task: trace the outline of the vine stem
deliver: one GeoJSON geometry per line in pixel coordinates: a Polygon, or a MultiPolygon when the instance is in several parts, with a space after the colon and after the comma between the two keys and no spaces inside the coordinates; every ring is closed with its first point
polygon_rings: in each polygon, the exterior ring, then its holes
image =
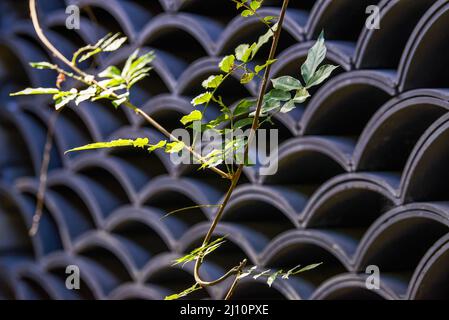
{"type": "MultiPolygon", "coordinates": [[[[199,272],[204,259],[199,256],[195,263],[194,272],[194,276],[197,283],[203,287],[215,285],[223,281],[232,275],[237,274],[237,275],[228,292],[225,299],[230,299],[234,290],[237,285],[239,276],[245,266],[247,261],[245,259],[237,266],[231,269],[221,277],[212,281],[204,281],[201,277],[199,272]]],[[[225,209],[238,183],[244,168],[244,164],[240,164],[232,178],[231,183],[222,203],[217,212],[206,235],[203,240],[203,246],[208,244],[217,226],[221,219],[225,209]]],[[[250,145],[259,126],[259,119],[263,104],[263,100],[269,81],[271,69],[271,65],[268,65],[265,71],[259,91],[257,100],[257,104],[254,118],[252,124],[247,143],[245,146],[245,157],[247,157],[250,145]]],[[[268,60],[273,60],[275,56],[286,12],[290,0],[284,0],[278,22],[278,28],[274,34],[268,60]]]]}
{"type": "Polygon", "coordinates": [[[39,177],[39,184],[38,189],[36,206],[34,214],[32,220],[32,225],[29,231],[29,236],[35,236],[38,232],[40,221],[42,217],[45,197],[45,193],[47,186],[47,182],[48,170],[51,157],[51,151],[53,143],[53,136],[58,114],[58,111],[52,114],[49,122],[47,134],[46,141],[44,148],[43,156],[41,166],[39,177]]]}
{"type": "MultiPolygon", "coordinates": [[[[30,14],[34,28],[39,39],[50,52],[58,59],[83,78],[81,81],[89,85],[94,85],[98,87],[103,91],[107,91],[107,89],[97,82],[93,76],[88,74],[79,68],[65,57],[51,42],[44,33],[40,25],[36,7],[36,0],[29,0],[29,4],[30,14]]],[[[153,118],[146,113],[141,109],[135,106],[128,101],[125,102],[125,106],[131,109],[144,118],[152,126],[170,139],[177,142],[182,142],[169,132],[153,118]]],[[[195,151],[194,151],[192,147],[185,145],[184,149],[191,153],[201,164],[206,162],[202,156],[195,151]]],[[[222,177],[231,180],[233,176],[215,167],[208,168],[222,177]]],[[[113,93],[110,95],[115,98],[119,98],[113,93]]]]}

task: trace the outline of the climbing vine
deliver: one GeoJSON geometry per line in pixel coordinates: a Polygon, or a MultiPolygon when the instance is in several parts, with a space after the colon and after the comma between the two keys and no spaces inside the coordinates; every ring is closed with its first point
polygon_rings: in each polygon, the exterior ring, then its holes
{"type": "MultiPolygon", "coordinates": [[[[284,0],[279,16],[263,16],[259,12],[264,0],[233,0],[242,17],[257,17],[266,28],[266,32],[252,43],[244,43],[237,46],[232,54],[223,57],[218,65],[219,73],[211,75],[202,82],[203,91],[191,100],[192,111],[180,119],[180,124],[197,135],[209,130],[222,135],[228,130],[249,129],[249,135],[244,137],[233,136],[222,144],[216,146],[204,156],[195,149],[195,139],[188,145],[169,132],[153,118],[131,102],[130,97],[132,87],[151,74],[153,60],[157,58],[152,51],[143,53],[139,50],[134,51],[126,61],[122,69],[116,66],[109,66],[95,74],[90,74],[80,68],[80,63],[93,58],[97,55],[118,50],[128,39],[119,33],[107,35],[93,44],[80,48],[69,59],[61,54],[46,37],[40,26],[36,10],[36,0],[29,0],[31,15],[34,27],[41,41],[59,61],[59,63],[41,62],[31,62],[31,66],[40,70],[44,69],[53,70],[56,74],[55,88],[28,88],[12,94],[12,96],[31,95],[51,95],[55,110],[60,112],[72,102],[76,107],[86,101],[108,100],[114,108],[130,108],[166,137],[155,142],[146,137],[97,142],[67,150],[68,153],[94,149],[128,147],[145,149],[150,153],[158,149],[170,154],[188,153],[201,170],[211,170],[221,178],[229,181],[229,187],[221,203],[217,204],[202,204],[196,207],[208,206],[217,208],[217,212],[203,241],[202,245],[186,255],[175,260],[173,264],[195,263],[194,274],[194,285],[182,292],[166,297],[167,300],[180,298],[205,287],[217,285],[232,276],[234,280],[226,296],[226,300],[231,297],[239,281],[243,278],[250,276],[256,279],[264,276],[269,287],[277,278],[286,279],[300,273],[318,267],[320,263],[304,266],[297,266],[288,270],[261,270],[256,266],[247,266],[247,259],[242,261],[219,278],[212,281],[204,281],[200,274],[200,268],[206,257],[217,249],[226,241],[225,237],[212,240],[214,232],[238,183],[244,167],[252,165],[249,155],[249,147],[261,125],[265,123],[273,123],[272,118],[277,114],[290,112],[310,98],[310,89],[326,80],[337,67],[327,64],[322,65],[327,53],[323,32],[309,51],[306,60],[298,70],[298,77],[282,76],[274,79],[270,78],[271,66],[277,62],[276,52],[289,0],[284,0]],[[238,77],[242,86],[257,80],[258,94],[255,99],[242,99],[233,108],[228,104],[220,89],[230,76],[238,77]],[[220,114],[212,120],[206,121],[205,113],[210,104],[220,107],[220,114]],[[68,77],[80,83],[81,87],[62,90],[62,85],[68,77]],[[260,48],[271,44],[268,56],[260,64],[260,48]],[[234,159],[233,165],[228,165],[228,158],[234,159]]],[[[174,214],[184,209],[180,208],[168,214],[174,214]]]]}

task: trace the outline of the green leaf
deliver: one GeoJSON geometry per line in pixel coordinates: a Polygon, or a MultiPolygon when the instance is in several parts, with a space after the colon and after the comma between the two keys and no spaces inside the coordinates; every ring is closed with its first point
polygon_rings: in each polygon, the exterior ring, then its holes
{"type": "Polygon", "coordinates": [[[119,38],[111,42],[106,44],[107,45],[102,46],[102,50],[106,52],[110,52],[118,50],[127,40],[127,37],[121,37],[123,38],[119,38]]]}
{"type": "Polygon", "coordinates": [[[223,79],[223,75],[212,75],[202,82],[202,86],[206,89],[212,88],[216,88],[222,83],[223,79]]]}
{"type": "Polygon", "coordinates": [[[273,283],[277,278],[280,274],[282,274],[283,271],[281,270],[279,270],[269,276],[267,280],[267,283],[269,287],[271,287],[273,283]]]}
{"type": "Polygon", "coordinates": [[[338,68],[338,66],[335,66],[327,64],[322,66],[315,72],[315,73],[312,77],[307,84],[307,88],[321,84],[321,83],[329,77],[334,70],[338,68]]]}
{"type": "Polygon", "coordinates": [[[46,62],[32,62],[31,61],[30,66],[37,69],[56,69],[57,66],[53,64],[46,62]]]}
{"type": "Polygon", "coordinates": [[[150,145],[150,148],[149,146],[148,150],[150,153],[158,149],[160,149],[164,147],[166,145],[167,141],[166,140],[162,140],[157,143],[158,144],[150,145]]]}
{"type": "Polygon", "coordinates": [[[101,50],[103,49],[97,48],[81,56],[81,58],[77,61],[82,62],[99,53],[103,51],[101,50]]]}
{"type": "Polygon", "coordinates": [[[122,70],[121,76],[125,79],[128,75],[132,64],[135,60],[137,57],[139,53],[139,49],[136,49],[128,58],[122,70]]]}
{"type": "Polygon", "coordinates": [[[107,68],[97,75],[100,77],[103,78],[113,78],[120,77],[121,73],[121,71],[115,66],[108,66],[107,68]]]}
{"type": "Polygon", "coordinates": [[[246,84],[252,81],[255,75],[254,73],[250,72],[248,73],[244,73],[241,78],[240,83],[242,84],[246,84]]]}
{"type": "Polygon", "coordinates": [[[177,153],[184,149],[185,145],[184,142],[180,141],[173,141],[175,142],[167,143],[166,146],[165,152],[170,153],[177,153]]]}
{"type": "Polygon", "coordinates": [[[192,105],[195,106],[208,103],[211,99],[213,95],[212,94],[211,92],[206,92],[204,93],[203,93],[194,98],[191,102],[192,105]]]}
{"type": "Polygon", "coordinates": [[[294,99],[293,99],[295,103],[302,103],[306,101],[310,96],[310,95],[306,88],[300,88],[296,93],[294,99]]]}
{"type": "Polygon", "coordinates": [[[250,125],[252,125],[253,121],[253,118],[247,118],[239,120],[234,124],[234,129],[236,129],[244,127],[250,125]]]}
{"type": "Polygon", "coordinates": [[[194,110],[189,114],[182,117],[181,120],[180,120],[183,125],[187,125],[189,123],[202,120],[203,115],[202,114],[200,111],[196,110],[194,110]]]}
{"type": "Polygon", "coordinates": [[[82,102],[90,99],[96,95],[97,89],[95,86],[91,86],[86,89],[81,91],[80,91],[75,101],[76,105],[78,105],[82,102]]]}
{"type": "Polygon", "coordinates": [[[52,97],[55,102],[55,109],[58,110],[65,106],[66,105],[73,100],[77,98],[78,94],[78,90],[74,88],[67,92],[60,92],[56,94],[52,97]]]}
{"type": "Polygon", "coordinates": [[[280,110],[281,113],[287,113],[294,109],[296,107],[295,104],[294,100],[290,100],[288,101],[284,104],[280,110]]]}
{"type": "Polygon", "coordinates": [[[274,20],[278,17],[272,16],[265,16],[263,19],[264,21],[268,23],[272,21],[273,20],[274,20]]]}
{"type": "Polygon", "coordinates": [[[261,6],[261,2],[257,1],[258,0],[253,0],[252,2],[251,0],[250,6],[253,11],[254,11],[258,10],[261,6]]]}
{"type": "Polygon", "coordinates": [[[235,56],[237,60],[241,61],[246,63],[247,62],[250,55],[251,54],[250,45],[246,44],[240,44],[235,50],[235,56]]]}
{"type": "Polygon", "coordinates": [[[273,60],[268,60],[265,64],[261,65],[256,65],[255,70],[256,73],[258,73],[262,70],[266,68],[268,66],[272,64],[278,60],[276,59],[271,59],[273,60]]]}
{"type": "Polygon", "coordinates": [[[269,270],[266,270],[253,276],[253,279],[258,279],[259,277],[267,275],[271,270],[272,269],[267,269],[269,270]]]}
{"type": "MultiPolygon", "coordinates": [[[[150,51],[134,60],[126,71],[126,72],[123,73],[123,77],[129,80],[130,80],[137,75],[142,72],[142,69],[147,68],[151,62],[155,59],[154,51],[150,51]]],[[[148,69],[144,71],[147,72],[152,69],[148,69]]]]}
{"type": "Polygon", "coordinates": [[[250,10],[246,9],[247,10],[242,11],[241,15],[242,17],[246,17],[254,15],[254,12],[250,10]]]}
{"type": "Polygon", "coordinates": [[[319,37],[317,41],[311,49],[309,50],[307,58],[301,68],[301,73],[304,80],[307,86],[309,86],[310,82],[314,75],[318,67],[324,60],[326,56],[327,50],[324,41],[324,33],[322,32],[319,37]]]}
{"type": "Polygon", "coordinates": [[[195,291],[202,289],[202,287],[198,284],[196,283],[191,287],[177,294],[173,294],[164,298],[164,300],[174,300],[179,299],[188,295],[195,291]]]}
{"type": "Polygon", "coordinates": [[[319,263],[311,264],[300,269],[301,270],[295,271],[291,274],[294,275],[307,271],[309,271],[316,268],[322,264],[324,263],[322,262],[319,263]]]}
{"type": "Polygon", "coordinates": [[[268,42],[274,34],[274,31],[276,31],[278,26],[278,24],[274,24],[272,28],[268,30],[265,34],[259,37],[258,41],[254,46],[252,50],[251,57],[251,59],[253,59],[262,46],[268,42]]]}
{"type": "Polygon", "coordinates": [[[183,256],[175,260],[172,265],[184,264],[183,265],[183,266],[187,263],[191,261],[197,260],[199,257],[203,257],[209,254],[214,251],[218,248],[224,243],[225,243],[224,237],[221,237],[207,244],[197,248],[190,252],[190,253],[183,256]]]}
{"type": "Polygon", "coordinates": [[[128,139],[121,139],[115,140],[108,142],[100,142],[89,144],[79,147],[71,149],[65,152],[66,153],[77,151],[79,151],[95,149],[112,148],[117,147],[125,147],[129,146],[142,148],[148,145],[149,139],[147,138],[138,138],[134,140],[128,139]]]}
{"type": "Polygon", "coordinates": [[[232,70],[235,60],[235,56],[233,55],[228,55],[223,58],[219,64],[219,68],[223,71],[227,73],[228,73],[232,70]]]}
{"type": "Polygon", "coordinates": [[[118,108],[121,104],[125,103],[128,99],[128,98],[129,97],[126,96],[122,97],[118,99],[112,101],[113,106],[116,108],[118,108]]]}
{"type": "Polygon", "coordinates": [[[284,76],[274,79],[271,80],[273,84],[274,88],[285,91],[299,90],[298,89],[302,88],[302,86],[301,82],[297,79],[290,76],[284,76]]]}
{"type": "Polygon", "coordinates": [[[30,95],[37,95],[52,94],[56,94],[60,92],[60,90],[55,88],[28,88],[26,89],[15,93],[11,93],[10,96],[30,95]]]}
{"type": "Polygon", "coordinates": [[[279,89],[272,89],[264,96],[265,100],[273,99],[274,100],[282,101],[286,101],[291,99],[291,95],[290,92],[281,90],[279,89]]]}
{"type": "Polygon", "coordinates": [[[239,116],[239,115],[247,113],[251,107],[255,106],[256,101],[254,100],[249,100],[245,99],[240,101],[234,110],[233,113],[234,116],[239,116]]]}

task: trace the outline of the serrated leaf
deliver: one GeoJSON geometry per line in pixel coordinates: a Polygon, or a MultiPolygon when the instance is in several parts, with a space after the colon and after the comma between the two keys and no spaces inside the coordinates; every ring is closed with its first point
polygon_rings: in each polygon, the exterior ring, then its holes
{"type": "Polygon", "coordinates": [[[53,88],[28,88],[19,92],[11,93],[10,96],[31,95],[39,95],[52,94],[56,94],[60,92],[59,89],[53,88]]]}
{"type": "Polygon", "coordinates": [[[192,99],[191,103],[194,107],[195,106],[208,103],[211,99],[212,97],[212,93],[210,92],[206,92],[199,95],[193,99],[192,99]]]}
{"type": "Polygon", "coordinates": [[[55,69],[56,67],[56,65],[46,62],[31,62],[30,65],[31,67],[42,70],[43,69],[55,69]]]}
{"type": "Polygon", "coordinates": [[[334,70],[338,68],[338,66],[335,66],[327,64],[322,66],[321,66],[310,79],[306,86],[308,88],[315,86],[320,84],[329,77],[334,70]]]}
{"type": "Polygon", "coordinates": [[[233,55],[228,55],[223,58],[219,64],[219,68],[223,71],[227,73],[228,73],[232,70],[235,60],[235,56],[233,55]]]}
{"type": "Polygon", "coordinates": [[[206,89],[210,89],[216,88],[222,83],[223,79],[223,75],[212,75],[202,82],[202,86],[206,89]]]}
{"type": "Polygon", "coordinates": [[[274,88],[285,91],[299,90],[298,89],[302,88],[302,86],[301,82],[297,79],[290,76],[284,76],[274,79],[271,80],[273,84],[274,88]]]}
{"type": "Polygon", "coordinates": [[[175,141],[166,144],[165,152],[170,153],[177,153],[184,149],[185,145],[184,142],[180,141],[175,141]]]}
{"type": "Polygon", "coordinates": [[[202,120],[203,116],[201,112],[198,110],[194,110],[189,114],[182,117],[181,120],[180,120],[183,125],[186,125],[192,122],[202,120]]]}
{"type": "Polygon", "coordinates": [[[251,72],[246,72],[248,73],[244,73],[241,78],[240,83],[242,84],[246,84],[252,81],[255,75],[255,74],[251,72]]]}
{"type": "Polygon", "coordinates": [[[77,151],[80,151],[96,149],[110,148],[119,147],[125,147],[129,146],[142,148],[146,146],[148,144],[149,140],[148,138],[138,138],[134,140],[130,139],[121,139],[115,140],[108,142],[100,142],[89,144],[79,147],[71,149],[65,152],[66,153],[77,151]]]}
{"type": "Polygon", "coordinates": [[[152,145],[149,146],[148,150],[150,153],[158,149],[159,149],[163,148],[166,144],[167,142],[166,140],[162,140],[160,141],[156,144],[152,145]]]}
{"type": "Polygon", "coordinates": [[[318,67],[324,60],[326,56],[327,50],[324,41],[324,34],[322,31],[316,43],[312,47],[309,51],[307,58],[301,68],[301,73],[306,85],[309,85],[310,81],[314,75],[318,67]]]}

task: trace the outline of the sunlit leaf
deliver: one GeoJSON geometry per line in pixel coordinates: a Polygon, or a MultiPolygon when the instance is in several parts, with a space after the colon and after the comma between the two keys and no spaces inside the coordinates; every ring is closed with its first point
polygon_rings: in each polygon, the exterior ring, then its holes
{"type": "Polygon", "coordinates": [[[267,280],[267,283],[269,287],[271,287],[273,283],[277,278],[281,273],[282,275],[283,270],[279,270],[269,276],[267,280]]]}
{"type": "Polygon", "coordinates": [[[166,144],[166,149],[164,150],[168,153],[177,153],[184,149],[185,145],[184,142],[180,141],[175,141],[166,144]]]}
{"type": "Polygon", "coordinates": [[[310,79],[308,83],[307,84],[307,88],[321,84],[321,83],[329,77],[334,70],[338,68],[338,66],[335,66],[327,64],[320,67],[310,79]]]}
{"type": "Polygon", "coordinates": [[[71,149],[65,152],[66,153],[77,151],[80,151],[96,149],[110,148],[121,147],[127,147],[129,146],[142,148],[149,144],[149,138],[138,138],[134,140],[130,139],[121,139],[115,140],[108,142],[100,142],[89,144],[79,147],[71,149]]]}
{"type": "Polygon", "coordinates": [[[256,65],[255,70],[256,73],[258,73],[262,70],[266,68],[268,66],[272,64],[278,60],[276,59],[271,59],[273,60],[268,60],[265,64],[261,65],[256,65]]]}
{"type": "Polygon", "coordinates": [[[182,117],[181,120],[180,120],[183,125],[186,125],[194,121],[198,121],[202,120],[203,115],[202,114],[200,111],[196,110],[194,110],[189,114],[182,117]]]}
{"type": "Polygon", "coordinates": [[[223,75],[212,75],[202,82],[202,86],[206,89],[212,88],[216,88],[222,83],[223,79],[223,75]]]}
{"type": "Polygon", "coordinates": [[[231,71],[233,67],[235,60],[235,56],[233,55],[228,55],[223,58],[219,64],[219,68],[223,71],[227,73],[231,71]]]}
{"type": "Polygon", "coordinates": [[[301,82],[297,79],[290,76],[284,76],[274,79],[271,80],[273,84],[274,88],[285,91],[299,90],[298,89],[302,88],[302,86],[301,82]]]}
{"type": "Polygon", "coordinates": [[[298,90],[297,91],[293,100],[296,103],[302,103],[306,101],[310,96],[310,94],[307,90],[306,88],[301,88],[298,90]]]}
{"type": "Polygon", "coordinates": [[[324,33],[322,32],[319,37],[317,41],[311,49],[309,50],[307,58],[301,68],[301,73],[306,84],[308,86],[318,67],[324,60],[326,56],[327,50],[324,41],[324,33]]]}
{"type": "Polygon", "coordinates": [[[251,72],[248,72],[243,74],[240,81],[242,84],[246,84],[252,81],[255,75],[255,74],[251,72]]]}
{"type": "Polygon", "coordinates": [[[198,284],[196,284],[191,287],[181,292],[182,293],[173,294],[169,296],[165,297],[164,301],[165,300],[174,300],[179,299],[188,295],[195,291],[202,289],[202,287],[198,284]]]}
{"type": "Polygon", "coordinates": [[[211,99],[212,97],[212,93],[210,92],[206,92],[199,95],[193,99],[192,99],[191,103],[194,107],[195,106],[208,103],[211,99]]]}
{"type": "Polygon", "coordinates": [[[39,95],[52,94],[56,94],[60,92],[60,90],[55,88],[28,88],[26,89],[15,93],[11,93],[10,96],[30,95],[39,95]]]}
{"type": "Polygon", "coordinates": [[[164,147],[167,143],[167,141],[166,140],[162,140],[160,141],[156,144],[150,145],[148,149],[148,150],[150,153],[158,149],[160,149],[164,147]]]}
{"type": "Polygon", "coordinates": [[[56,65],[46,62],[32,62],[31,61],[30,66],[37,69],[56,69],[56,65]]]}

